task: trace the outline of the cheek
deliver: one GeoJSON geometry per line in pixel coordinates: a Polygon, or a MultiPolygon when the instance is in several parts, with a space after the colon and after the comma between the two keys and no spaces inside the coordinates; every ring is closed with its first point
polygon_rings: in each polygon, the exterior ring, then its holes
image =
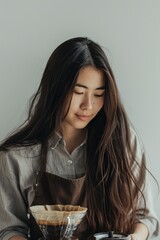
{"type": "Polygon", "coordinates": [[[101,107],[102,108],[104,104],[104,100],[101,100],[103,101],[98,102],[96,106],[97,113],[100,109],[101,111],[101,107]]]}
{"type": "Polygon", "coordinates": [[[82,100],[79,96],[77,99],[77,97],[73,95],[70,105],[70,108],[73,109],[77,109],[80,105],[82,101],[82,100]]]}

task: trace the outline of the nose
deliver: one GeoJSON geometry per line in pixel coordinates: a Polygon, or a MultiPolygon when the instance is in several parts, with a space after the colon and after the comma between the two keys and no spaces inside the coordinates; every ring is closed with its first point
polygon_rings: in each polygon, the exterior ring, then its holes
{"type": "Polygon", "coordinates": [[[85,96],[82,102],[80,107],[81,107],[82,110],[92,110],[93,106],[94,105],[93,100],[91,96],[85,96]]]}

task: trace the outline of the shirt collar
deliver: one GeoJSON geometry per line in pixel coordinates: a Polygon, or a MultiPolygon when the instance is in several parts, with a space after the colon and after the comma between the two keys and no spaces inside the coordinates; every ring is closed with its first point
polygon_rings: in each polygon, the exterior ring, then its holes
{"type": "MultiPolygon", "coordinates": [[[[64,144],[65,145],[63,138],[60,134],[61,133],[59,133],[56,131],[55,131],[51,139],[49,139],[49,148],[53,148],[52,149],[56,148],[56,147],[60,142],[64,144]]],[[[86,136],[84,140],[79,146],[80,147],[84,145],[85,143],[86,145],[88,135],[88,131],[86,134],[86,136]]]]}
{"type": "Polygon", "coordinates": [[[49,139],[49,148],[53,148],[52,149],[56,148],[56,147],[60,141],[63,141],[62,137],[59,133],[55,131],[52,137],[52,138],[49,139]]]}

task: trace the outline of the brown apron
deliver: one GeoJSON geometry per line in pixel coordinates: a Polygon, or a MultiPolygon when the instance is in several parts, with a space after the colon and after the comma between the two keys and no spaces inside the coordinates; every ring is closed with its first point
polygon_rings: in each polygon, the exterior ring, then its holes
{"type": "MultiPolygon", "coordinates": [[[[31,206],[37,205],[41,205],[64,204],[79,205],[87,208],[86,203],[86,191],[85,176],[82,177],[77,179],[65,179],[56,175],[46,172],[46,164],[45,160],[42,160],[40,168],[40,170],[37,174],[35,190],[35,196],[31,206]]],[[[89,235],[89,229],[87,229],[87,225],[88,226],[86,217],[84,217],[84,218],[78,227],[74,235],[80,239],[83,240],[87,239],[89,235]]],[[[37,240],[40,238],[42,238],[42,234],[37,224],[31,214],[30,219],[30,239],[33,240],[37,240]]]]}

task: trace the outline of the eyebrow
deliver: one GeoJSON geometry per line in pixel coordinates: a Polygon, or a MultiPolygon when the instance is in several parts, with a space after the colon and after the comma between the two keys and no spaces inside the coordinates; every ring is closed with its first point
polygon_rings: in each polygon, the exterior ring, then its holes
{"type": "MultiPolygon", "coordinates": [[[[87,89],[88,89],[88,87],[82,84],[77,83],[75,86],[81,87],[87,89]]],[[[105,90],[105,86],[101,86],[103,87],[99,87],[94,90],[105,90]]]]}

